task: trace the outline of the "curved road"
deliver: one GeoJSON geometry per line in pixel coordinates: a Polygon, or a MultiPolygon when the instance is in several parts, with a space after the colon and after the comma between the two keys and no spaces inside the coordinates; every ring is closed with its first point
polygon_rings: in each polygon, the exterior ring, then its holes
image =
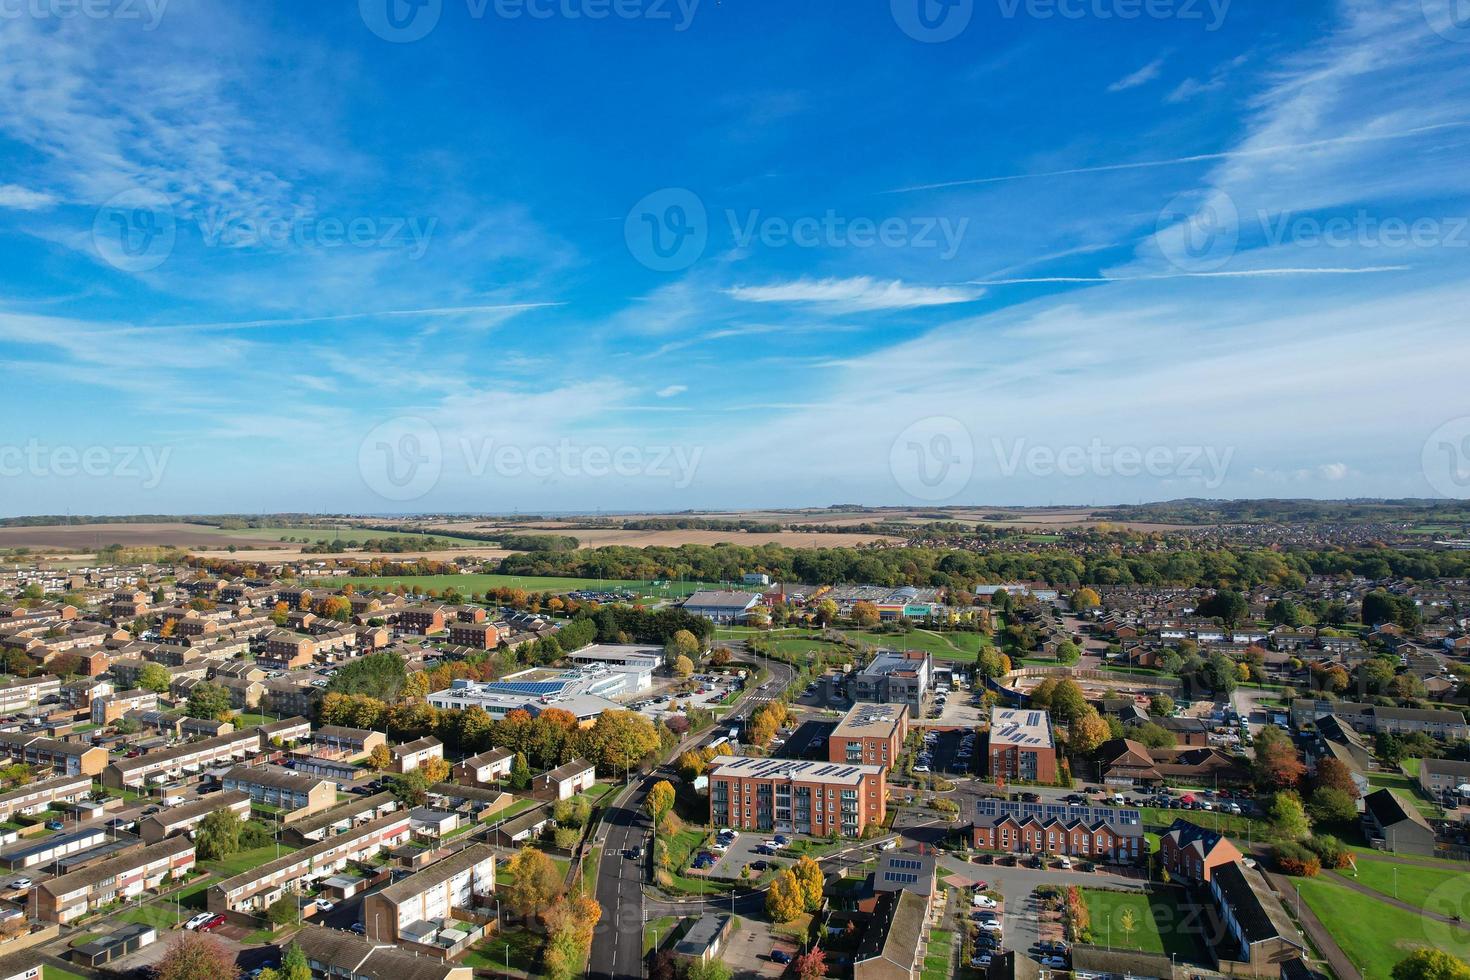
{"type": "MultiPolygon", "coordinates": [[[[652,784],[673,770],[667,763],[649,774],[642,774],[606,809],[597,837],[602,849],[595,896],[604,913],[594,933],[588,971],[590,980],[624,980],[643,976],[643,920],[669,914],[692,915],[692,907],[705,903],[645,901],[643,890],[646,872],[651,866],[651,822],[644,810],[644,799],[652,784]],[[641,845],[644,856],[641,862],[633,860],[629,855],[641,845]]],[[[777,698],[795,678],[795,668],[777,660],[762,661],[770,673],[765,682],[747,692],[722,720],[745,719],[762,704],[777,698]]],[[[736,910],[747,914],[763,907],[764,899],[755,892],[735,896],[736,910]]],[[[676,749],[671,758],[714,737],[714,731],[688,737],[676,749]]]]}

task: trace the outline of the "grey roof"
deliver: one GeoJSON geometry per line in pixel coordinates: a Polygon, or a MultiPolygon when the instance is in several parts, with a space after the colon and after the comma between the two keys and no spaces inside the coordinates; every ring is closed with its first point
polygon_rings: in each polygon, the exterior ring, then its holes
{"type": "Polygon", "coordinates": [[[391,802],[397,802],[392,793],[386,791],[366,797],[355,796],[329,809],[322,811],[302,820],[293,822],[286,829],[304,837],[304,836],[344,820],[350,820],[359,815],[372,812],[391,802]]]}
{"type": "MultiPolygon", "coordinates": [[[[443,980],[465,967],[444,963],[426,956],[416,956],[391,945],[380,945],[346,931],[306,925],[290,941],[297,944],[310,960],[331,965],[348,974],[373,980],[443,980]]],[[[286,943],[280,947],[283,954],[286,943]]]]}
{"type": "Polygon", "coordinates": [[[928,904],[928,898],[910,891],[880,893],[872,922],[864,934],[854,958],[858,962],[882,958],[906,971],[912,967],[921,941],[928,904]]]}
{"type": "Polygon", "coordinates": [[[383,889],[378,893],[381,898],[395,905],[412,898],[464,871],[474,867],[487,859],[494,861],[495,849],[489,844],[478,844],[466,848],[433,863],[416,873],[400,880],[383,889]]]}
{"type": "Polygon", "coordinates": [[[195,850],[193,843],[185,835],[166,839],[155,844],[116,857],[90,867],[39,883],[39,887],[55,895],[63,895],[85,886],[91,886],[108,878],[112,878],[165,857],[172,857],[195,850]]]}
{"type": "Polygon", "coordinates": [[[215,810],[230,808],[237,804],[250,802],[249,794],[238,791],[223,791],[206,794],[191,802],[165,809],[145,819],[143,823],[152,823],[164,828],[178,825],[197,818],[202,818],[215,810]]]}
{"type": "Polygon", "coordinates": [[[1381,789],[1364,798],[1365,809],[1380,826],[1387,828],[1407,821],[1416,825],[1433,835],[1433,830],[1416,806],[1407,803],[1390,789],[1381,789]]]}
{"type": "Polygon", "coordinates": [[[276,765],[253,766],[237,765],[230,769],[224,778],[238,782],[258,785],[286,791],[308,793],[329,781],[316,777],[303,775],[276,765]]]}
{"type": "Polygon", "coordinates": [[[1157,978],[1163,980],[1174,976],[1174,969],[1169,956],[1159,953],[1152,953],[1134,950],[1110,949],[1097,946],[1079,944],[1072,947],[1072,963],[1074,971],[1133,978],[1157,978]]]}
{"type": "Polygon", "coordinates": [[[894,852],[880,855],[873,876],[873,888],[875,892],[910,890],[924,896],[931,895],[934,886],[936,871],[936,860],[933,856],[894,852]]]}
{"type": "Polygon", "coordinates": [[[1240,926],[1248,945],[1274,939],[1282,939],[1300,946],[1296,931],[1280,902],[1267,885],[1260,871],[1249,867],[1241,860],[1216,867],[1212,875],[1212,880],[1240,926]]]}
{"type": "Polygon", "coordinates": [[[702,957],[730,926],[733,917],[727,915],[704,914],[696,921],[674,947],[675,954],[691,957],[702,957]]]}

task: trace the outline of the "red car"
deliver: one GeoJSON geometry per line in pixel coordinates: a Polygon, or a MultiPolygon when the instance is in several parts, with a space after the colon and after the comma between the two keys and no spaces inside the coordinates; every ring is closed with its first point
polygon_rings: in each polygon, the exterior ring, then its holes
{"type": "Polygon", "coordinates": [[[210,931],[225,923],[226,917],[222,914],[216,914],[205,923],[198,927],[198,931],[210,931]]]}

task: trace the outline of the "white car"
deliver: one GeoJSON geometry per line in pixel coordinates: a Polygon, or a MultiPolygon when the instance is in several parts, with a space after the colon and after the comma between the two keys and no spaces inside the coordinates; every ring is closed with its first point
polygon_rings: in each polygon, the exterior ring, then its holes
{"type": "Polygon", "coordinates": [[[1066,969],[1067,963],[1064,957],[1052,955],[1044,957],[1040,961],[1042,966],[1051,969],[1066,969]]]}
{"type": "Polygon", "coordinates": [[[979,922],[979,928],[991,932],[998,934],[1003,931],[1001,923],[998,920],[990,919],[979,922]]]}
{"type": "Polygon", "coordinates": [[[972,967],[990,967],[992,959],[991,954],[986,953],[972,958],[971,963],[972,967]]]}
{"type": "Polygon", "coordinates": [[[973,898],[973,904],[975,908],[994,909],[998,907],[998,903],[994,899],[982,894],[976,894],[973,898]]]}
{"type": "Polygon", "coordinates": [[[207,912],[201,912],[190,918],[184,925],[185,930],[195,930],[213,917],[213,913],[207,912]]]}
{"type": "Polygon", "coordinates": [[[335,903],[329,900],[323,899],[316,899],[314,903],[315,907],[319,912],[328,913],[332,911],[335,907],[335,903]]]}
{"type": "Polygon", "coordinates": [[[931,771],[928,765],[923,763],[913,766],[913,771],[919,773],[928,773],[931,771]]]}
{"type": "Polygon", "coordinates": [[[14,889],[28,889],[33,886],[33,881],[28,877],[20,877],[12,881],[10,887],[14,889]]]}

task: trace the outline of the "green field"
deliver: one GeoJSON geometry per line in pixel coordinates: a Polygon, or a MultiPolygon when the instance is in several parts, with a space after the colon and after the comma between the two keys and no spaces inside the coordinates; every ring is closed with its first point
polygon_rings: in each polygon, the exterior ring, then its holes
{"type": "Polygon", "coordinates": [[[466,953],[460,965],[491,972],[503,973],[508,959],[511,970],[530,976],[535,974],[539,967],[541,951],[544,941],[542,937],[526,929],[517,929],[495,934],[466,953]]]}
{"type": "MultiPolygon", "coordinates": [[[[942,632],[918,629],[908,632],[888,633],[847,629],[834,630],[853,642],[891,649],[928,651],[935,659],[972,663],[981,648],[992,645],[991,637],[982,634],[967,632],[942,632]]],[[[783,656],[799,655],[818,647],[834,647],[833,641],[823,640],[824,629],[785,628],[769,630],[735,627],[721,627],[716,630],[716,640],[737,640],[760,639],[775,652],[783,656]]]]}
{"type": "Polygon", "coordinates": [[[297,849],[287,845],[273,843],[263,847],[239,852],[226,858],[204,862],[205,868],[216,873],[221,878],[231,877],[274,860],[279,856],[284,856],[297,849]]]}
{"type": "Polygon", "coordinates": [[[1470,865],[1461,865],[1459,869],[1425,867],[1404,863],[1363,859],[1356,862],[1356,869],[1349,868],[1334,873],[1409,904],[1448,915],[1461,913],[1460,906],[1466,898],[1470,898],[1470,865]]]}
{"type": "Polygon", "coordinates": [[[1268,822],[1262,819],[1213,811],[1189,811],[1142,807],[1141,812],[1145,828],[1166,829],[1178,819],[1185,819],[1208,829],[1212,829],[1233,837],[1247,838],[1253,840],[1265,838],[1270,830],[1268,822]]]}
{"type": "Polygon", "coordinates": [[[953,932],[941,929],[934,929],[931,934],[928,949],[923,963],[921,976],[922,980],[946,980],[950,977],[953,954],[953,932]]]}
{"type": "Polygon", "coordinates": [[[1389,980],[1393,966],[1416,949],[1422,947],[1437,947],[1462,957],[1470,953],[1470,931],[1428,919],[1353,891],[1333,880],[1330,875],[1314,879],[1292,879],[1302,899],[1313,911],[1366,980],[1389,980]]]}
{"type": "Polygon", "coordinates": [[[463,594],[479,594],[494,588],[507,587],[533,593],[545,592],[560,593],[581,590],[636,590],[642,595],[658,597],[681,597],[703,589],[718,589],[723,587],[716,583],[669,581],[656,585],[646,580],[600,579],[548,576],[543,577],[494,574],[451,575],[351,578],[344,580],[358,588],[389,589],[399,585],[415,591],[433,589],[441,591],[451,587],[463,594]]]}
{"type": "Polygon", "coordinates": [[[1176,954],[1182,959],[1193,961],[1200,956],[1195,934],[1184,928],[1190,921],[1178,904],[1172,890],[1150,894],[1103,891],[1082,889],[1090,916],[1092,936],[1095,944],[1154,953],[1176,954]]]}
{"type": "Polygon", "coordinates": [[[312,543],[322,540],[331,541],[341,540],[362,542],[370,539],[395,538],[434,538],[454,546],[495,547],[495,542],[459,537],[449,533],[439,533],[412,531],[384,531],[338,525],[288,527],[278,526],[245,528],[233,530],[201,525],[198,529],[207,535],[227,536],[237,538],[252,538],[267,542],[285,542],[286,538],[305,539],[312,543]]]}

